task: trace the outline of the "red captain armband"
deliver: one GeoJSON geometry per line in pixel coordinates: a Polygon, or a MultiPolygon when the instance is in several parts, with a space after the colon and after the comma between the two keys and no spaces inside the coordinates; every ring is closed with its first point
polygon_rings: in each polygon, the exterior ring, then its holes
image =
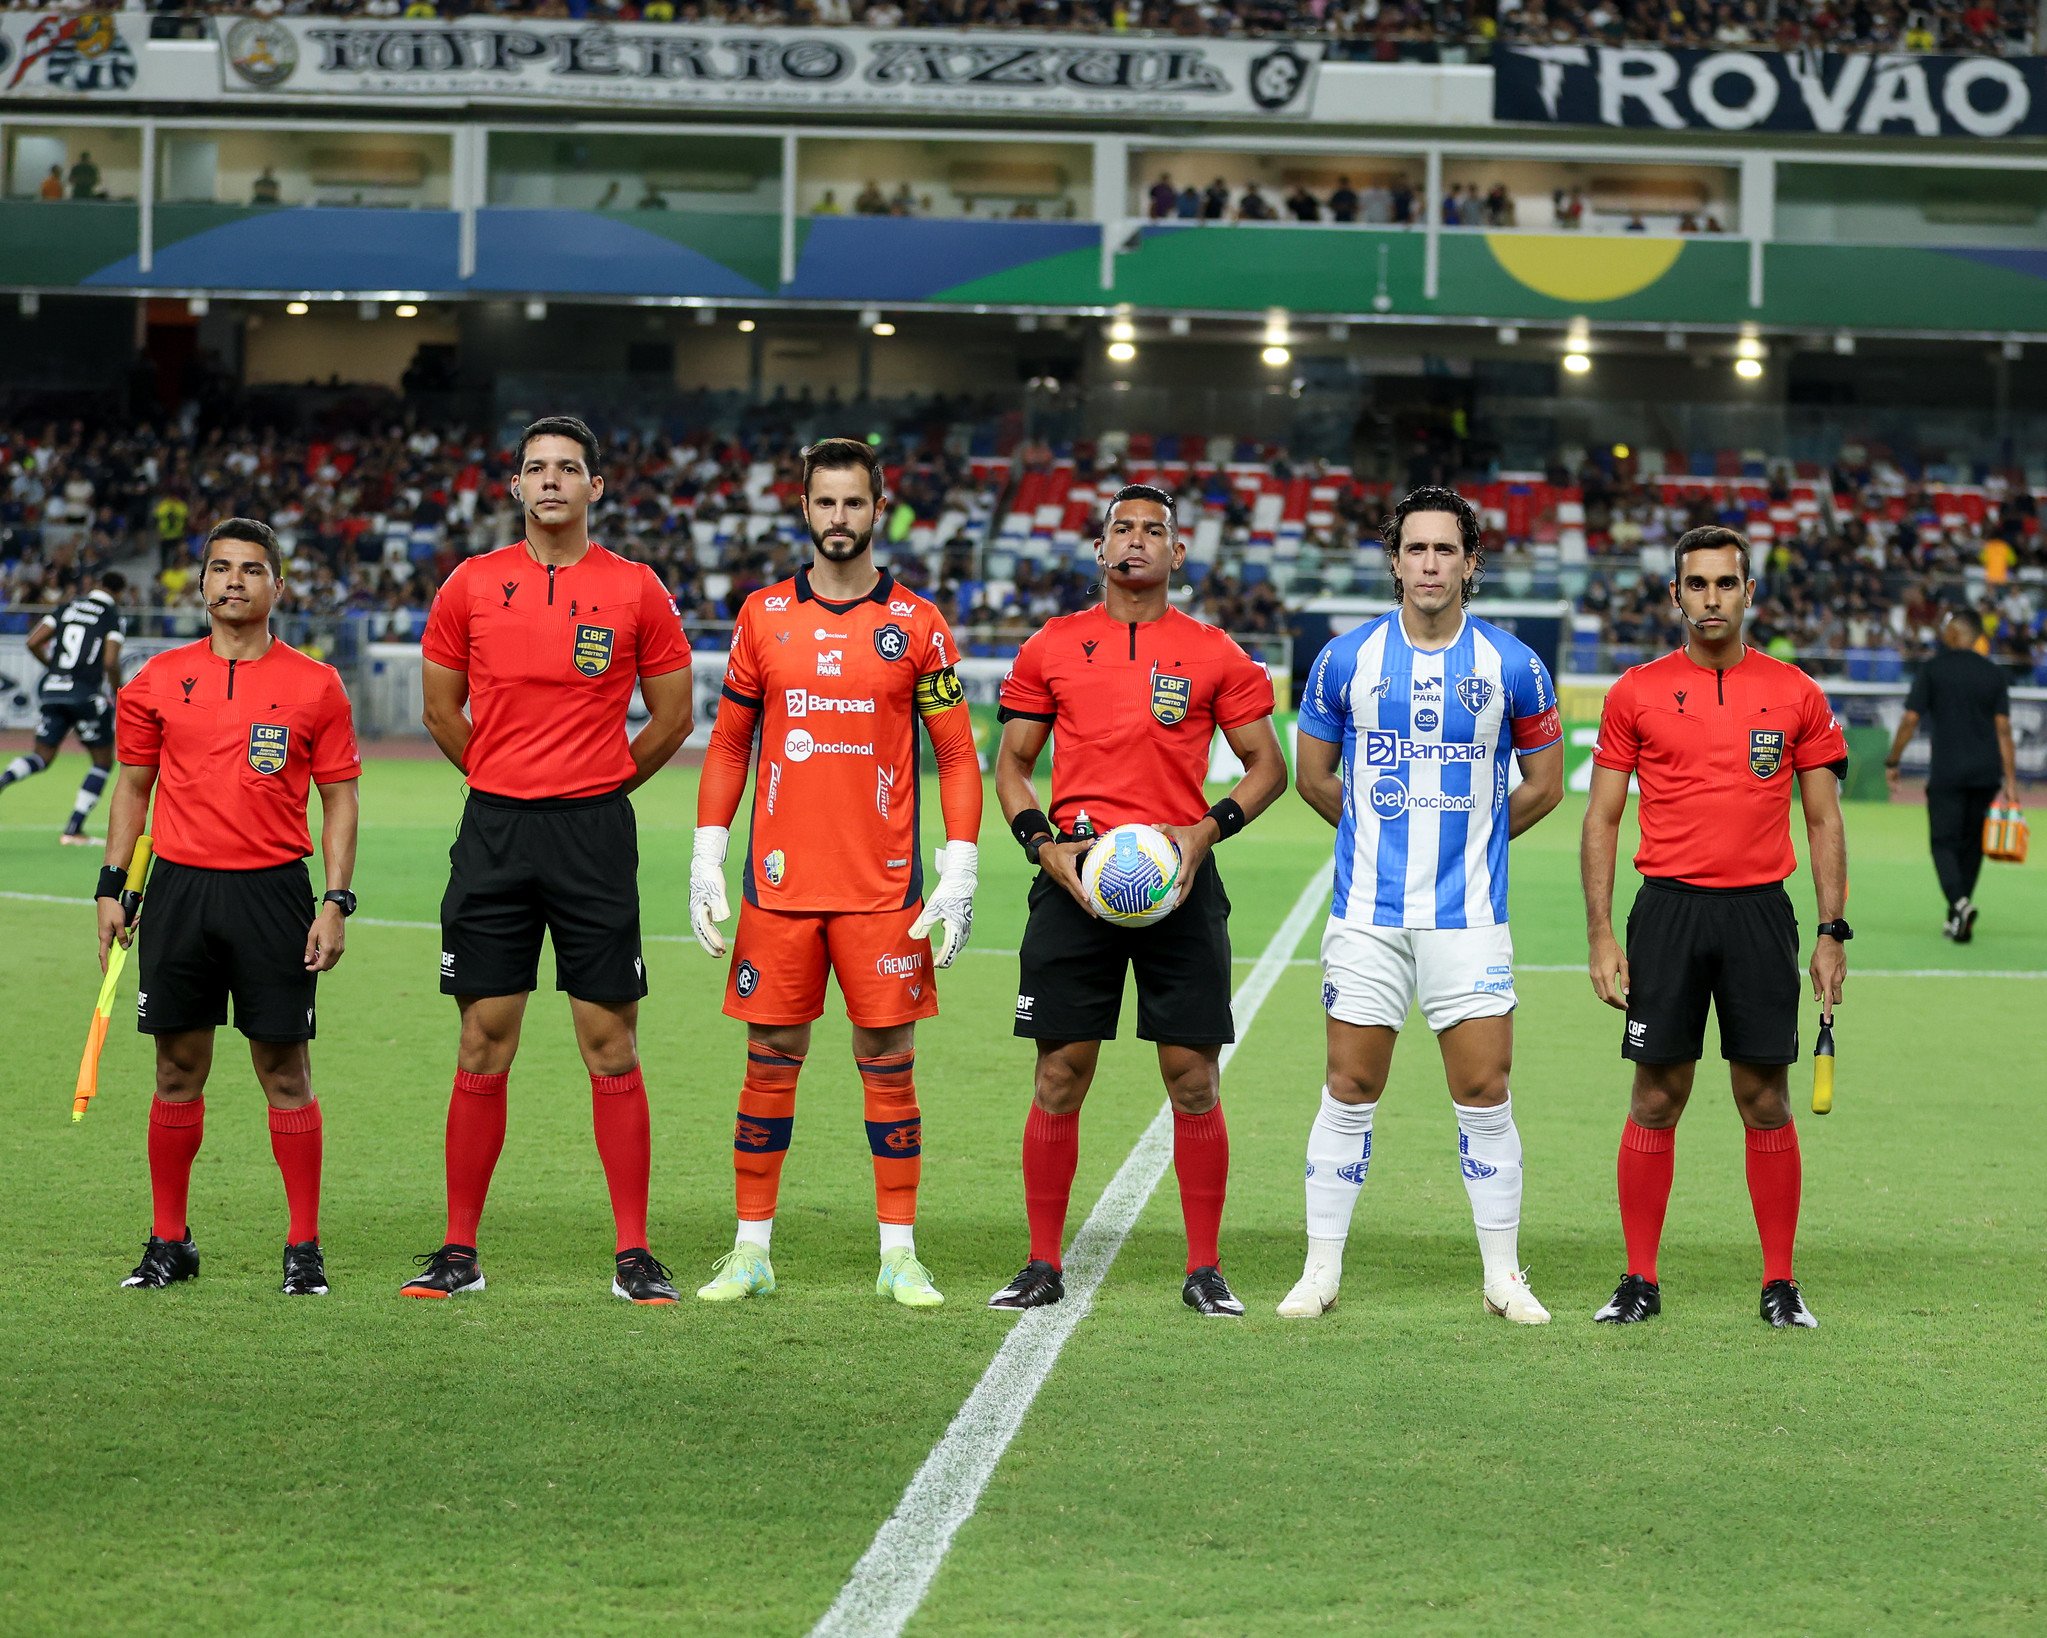
{"type": "Polygon", "coordinates": [[[1562,738],[1558,707],[1553,706],[1534,716],[1514,719],[1511,724],[1513,745],[1517,752],[1527,752],[1547,747],[1562,738]]]}

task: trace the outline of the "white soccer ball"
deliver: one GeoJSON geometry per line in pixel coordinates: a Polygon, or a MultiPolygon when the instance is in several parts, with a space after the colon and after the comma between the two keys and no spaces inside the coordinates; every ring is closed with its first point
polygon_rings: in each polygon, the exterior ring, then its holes
{"type": "Polygon", "coordinates": [[[1181,857],[1175,844],[1160,830],[1145,824],[1125,824],[1102,835],[1086,856],[1082,869],[1082,884],[1101,919],[1115,925],[1134,928],[1149,926],[1163,919],[1175,906],[1179,892],[1181,857]]]}

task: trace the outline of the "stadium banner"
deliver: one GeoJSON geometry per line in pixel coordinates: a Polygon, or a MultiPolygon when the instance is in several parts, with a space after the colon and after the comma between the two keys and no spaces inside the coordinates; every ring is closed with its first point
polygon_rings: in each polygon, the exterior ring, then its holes
{"type": "Polygon", "coordinates": [[[1509,122],[1655,129],[1979,139],[2047,136],[2047,57],[2006,58],[1547,45],[1494,49],[1494,119],[1509,122]]]}
{"type": "Polygon", "coordinates": [[[850,109],[1022,116],[1311,117],[1322,46],[1300,42],[881,30],[576,23],[476,18],[458,23],[248,17],[224,26],[220,68],[224,93],[272,98],[418,96],[483,102],[621,104],[669,109],[742,108],[807,112],[850,109]]]}
{"type": "Polygon", "coordinates": [[[0,100],[86,97],[128,99],[144,94],[141,62],[148,35],[148,19],[139,12],[92,11],[39,13],[24,11],[0,11],[0,100]]]}

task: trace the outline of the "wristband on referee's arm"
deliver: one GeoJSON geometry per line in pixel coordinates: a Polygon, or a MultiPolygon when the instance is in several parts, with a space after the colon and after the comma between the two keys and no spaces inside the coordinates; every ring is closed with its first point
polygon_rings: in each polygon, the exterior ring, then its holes
{"type": "Polygon", "coordinates": [[[1242,830],[1249,821],[1240,804],[1233,798],[1225,797],[1210,808],[1205,816],[1216,823],[1220,833],[1219,840],[1228,840],[1242,830]]]}
{"type": "Polygon", "coordinates": [[[1058,833],[1047,815],[1042,810],[1030,809],[1019,813],[1011,823],[1012,833],[1028,854],[1033,842],[1042,838],[1056,838],[1058,833]]]}
{"type": "Polygon", "coordinates": [[[121,899],[127,889],[127,870],[117,866],[107,865],[100,869],[95,899],[121,899]]]}

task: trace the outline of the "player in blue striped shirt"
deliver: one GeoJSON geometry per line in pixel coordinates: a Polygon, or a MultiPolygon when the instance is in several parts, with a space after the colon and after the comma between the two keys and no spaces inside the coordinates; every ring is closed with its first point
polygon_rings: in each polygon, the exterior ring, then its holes
{"type": "Polygon", "coordinates": [[[1479,519],[1454,491],[1429,486],[1402,499],[1385,529],[1397,608],[1329,642],[1315,662],[1301,705],[1296,784],[1304,800],[1337,828],[1334,902],[1322,943],[1328,1076],[1307,1145],[1308,1252],[1304,1274],[1277,1311],[1286,1318],[1319,1316],[1335,1303],[1349,1222],[1371,1159],[1373,1118],[1400,1027],[1416,999],[1439,1042],[1459,1128],[1459,1160],[1478,1231],[1487,1310],[1522,1324],[1549,1321],[1518,1265],[1522,1153],[1509,1093],[1514,991],[1507,886],[1508,841],[1550,813],[1562,796],[1563,750],[1554,684],[1541,659],[1509,632],[1465,612],[1482,564],[1479,519]],[[1509,754],[1518,760],[1522,782],[1509,794],[1509,754]]]}

